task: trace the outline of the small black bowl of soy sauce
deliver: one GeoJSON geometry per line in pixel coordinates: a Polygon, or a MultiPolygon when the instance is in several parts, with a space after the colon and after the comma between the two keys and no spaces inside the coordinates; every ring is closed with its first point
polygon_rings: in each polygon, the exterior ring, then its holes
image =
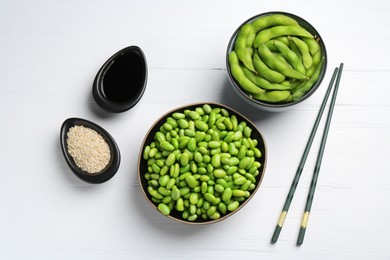
{"type": "Polygon", "coordinates": [[[95,77],[92,90],[93,97],[97,104],[107,111],[118,113],[126,111],[136,105],[142,97],[146,87],[148,74],[146,58],[140,47],[136,46],[129,46],[119,51],[109,58],[102,66],[95,77]]]}

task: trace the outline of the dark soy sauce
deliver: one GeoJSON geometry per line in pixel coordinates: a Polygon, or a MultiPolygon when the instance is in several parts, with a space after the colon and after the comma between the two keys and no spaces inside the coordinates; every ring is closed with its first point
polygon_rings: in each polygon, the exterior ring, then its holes
{"type": "Polygon", "coordinates": [[[133,52],[127,52],[119,55],[114,59],[103,77],[103,90],[106,98],[114,102],[127,102],[130,100],[136,99],[140,96],[144,86],[145,76],[145,69],[143,57],[139,53],[133,52]]]}

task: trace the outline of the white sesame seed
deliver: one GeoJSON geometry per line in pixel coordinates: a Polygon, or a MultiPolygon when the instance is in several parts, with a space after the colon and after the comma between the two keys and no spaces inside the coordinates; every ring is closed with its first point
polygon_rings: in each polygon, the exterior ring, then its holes
{"type": "Polygon", "coordinates": [[[107,143],[104,139],[99,133],[92,129],[87,127],[77,125],[70,128],[67,134],[67,148],[69,153],[75,161],[76,165],[84,171],[90,174],[97,174],[103,170],[108,164],[111,156],[109,147],[107,143]]]}

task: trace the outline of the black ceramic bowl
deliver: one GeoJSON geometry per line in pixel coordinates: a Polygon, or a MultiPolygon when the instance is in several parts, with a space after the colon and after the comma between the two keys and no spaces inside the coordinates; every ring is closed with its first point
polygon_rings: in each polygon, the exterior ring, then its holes
{"type": "Polygon", "coordinates": [[[96,184],[105,182],[112,178],[116,173],[119,167],[120,163],[120,152],[118,147],[115,141],[109,133],[104,129],[98,125],[94,123],[84,119],[78,118],[69,118],[64,121],[61,127],[60,134],[60,141],[63,155],[69,167],[76,176],[83,180],[87,182],[96,184]],[[73,158],[69,153],[67,147],[67,134],[69,129],[74,126],[83,126],[94,130],[102,136],[109,146],[111,155],[110,160],[106,167],[99,172],[100,173],[91,174],[85,171],[78,167],[73,158]]]}
{"type": "Polygon", "coordinates": [[[98,72],[93,83],[92,93],[96,103],[104,109],[108,111],[117,113],[126,111],[136,105],[142,97],[146,87],[148,72],[146,59],[142,50],[137,46],[129,46],[119,51],[109,58],[103,65],[98,72]]]}
{"type": "MultiPolygon", "coordinates": [[[[208,224],[221,221],[227,218],[237,212],[248,203],[258,190],[264,176],[267,158],[267,153],[266,144],[261,134],[254,124],[240,113],[224,105],[215,103],[207,103],[213,108],[224,108],[229,112],[230,116],[235,115],[239,122],[244,121],[252,128],[251,138],[259,140],[257,147],[262,153],[262,157],[256,160],[262,164],[259,169],[259,173],[256,177],[256,186],[254,190],[252,190],[250,196],[245,201],[241,202],[239,207],[236,210],[221,216],[219,219],[215,220],[210,219],[206,220],[199,218],[194,222],[183,219],[180,212],[173,209],[167,217],[176,221],[189,224],[208,224]]],[[[142,143],[139,154],[138,165],[138,176],[141,188],[147,200],[158,212],[162,214],[157,207],[157,203],[153,202],[151,195],[147,192],[148,182],[144,176],[148,171],[147,161],[143,157],[144,148],[154,140],[156,132],[158,132],[160,128],[164,123],[166,119],[176,112],[183,112],[188,109],[193,110],[204,105],[206,103],[196,103],[177,108],[168,112],[159,118],[151,127],[147,133],[142,143]]]]}
{"type": "Polygon", "coordinates": [[[323,39],[315,28],[308,22],[302,18],[296,15],[290,13],[282,12],[268,12],[256,15],[248,19],[241,24],[235,31],[231,37],[227,47],[226,58],[226,63],[228,74],[229,79],[234,90],[243,100],[252,106],[258,109],[266,111],[275,112],[284,111],[289,109],[309,98],[319,87],[325,75],[327,64],[327,55],[326,50],[323,39]],[[315,36],[320,46],[320,49],[324,58],[324,63],[321,69],[319,78],[309,91],[303,96],[298,100],[285,103],[270,103],[254,99],[249,93],[242,89],[240,85],[234,78],[231,72],[228,57],[230,52],[234,50],[235,40],[236,42],[237,35],[240,30],[245,24],[250,23],[261,17],[272,15],[273,14],[280,14],[285,15],[294,19],[304,28],[313,35],[315,36]]]}

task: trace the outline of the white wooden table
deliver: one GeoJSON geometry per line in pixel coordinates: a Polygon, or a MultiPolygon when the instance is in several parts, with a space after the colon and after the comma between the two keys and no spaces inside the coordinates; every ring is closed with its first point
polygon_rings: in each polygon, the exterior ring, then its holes
{"type": "MultiPolygon", "coordinates": [[[[390,227],[388,223],[390,190],[389,157],[390,151],[389,22],[390,4],[386,1],[335,1],[193,1],[43,1],[0,0],[0,161],[0,259],[368,259],[390,259],[390,227]],[[194,102],[218,102],[228,105],[249,117],[263,133],[268,145],[268,162],[265,176],[258,192],[248,205],[229,219],[213,225],[191,226],[174,222],[155,211],[143,197],[137,179],[137,158],[144,135],[155,120],[170,109],[194,102]],[[227,77],[225,55],[228,40],[238,25],[251,16],[268,11],[286,11],[302,17],[311,22],[321,34],[326,45],[329,59],[326,77],[317,93],[301,106],[282,113],[271,113],[255,111],[234,94],[227,77]],[[63,121],[70,117],[81,117],[99,124],[111,133],[118,143],[122,156],[121,166],[113,179],[101,185],[87,184],[73,175],[67,166],[60,151],[59,130],[63,121]],[[102,111],[92,99],[91,84],[98,69],[111,54],[128,45],[138,45],[145,52],[149,68],[147,91],[137,106],[125,113],[113,114],[102,111]],[[345,65],[305,240],[301,248],[295,245],[320,139],[317,135],[279,240],[275,245],[269,242],[334,67],[338,66],[343,61],[345,65]]],[[[317,133],[322,133],[323,123],[317,133]]]]}

